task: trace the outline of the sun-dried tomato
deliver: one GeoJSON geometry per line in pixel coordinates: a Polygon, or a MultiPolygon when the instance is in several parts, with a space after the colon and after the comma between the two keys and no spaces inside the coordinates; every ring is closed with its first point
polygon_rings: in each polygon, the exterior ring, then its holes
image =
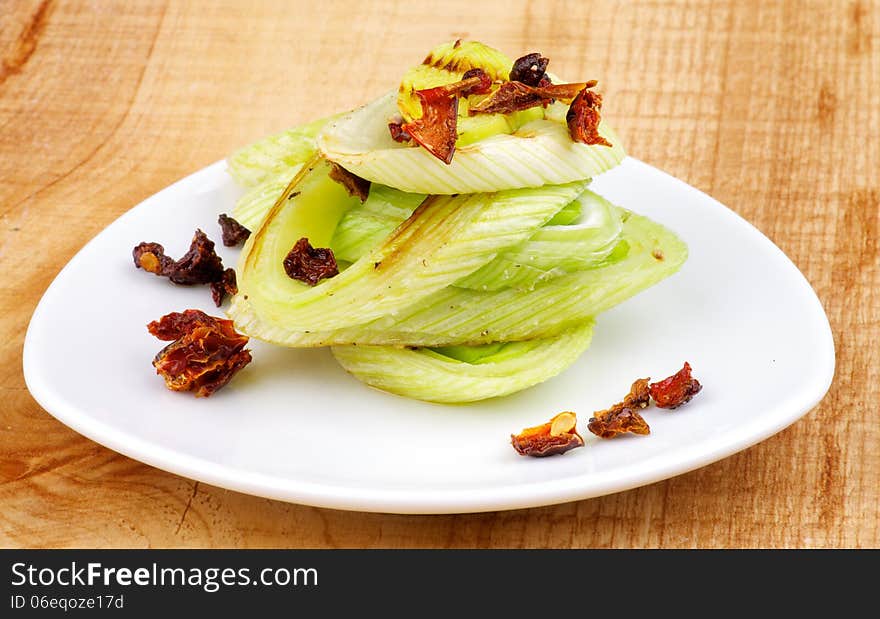
{"type": "Polygon", "coordinates": [[[645,435],[650,433],[650,429],[647,423],[637,410],[646,407],[649,402],[649,378],[635,380],[624,400],[605,410],[596,412],[588,423],[588,429],[594,434],[602,438],[612,438],[623,433],[631,433],[645,435]]]}
{"type": "Polygon", "coordinates": [[[473,78],[479,78],[479,82],[461,91],[461,96],[467,96],[479,94],[487,94],[491,91],[492,79],[482,68],[474,68],[465,72],[462,77],[463,82],[470,80],[473,78]]]}
{"type": "Polygon", "coordinates": [[[352,173],[343,167],[335,163],[331,163],[331,169],[329,175],[331,179],[343,185],[350,196],[358,197],[363,202],[368,198],[371,182],[352,173]]]}
{"type": "Polygon", "coordinates": [[[245,227],[233,218],[221,213],[218,219],[218,223],[221,227],[223,244],[228,247],[234,247],[247,240],[251,234],[250,230],[245,227]]]}
{"type": "Polygon", "coordinates": [[[235,274],[232,269],[224,269],[221,258],[216,254],[213,242],[201,230],[197,229],[187,252],[181,259],[176,261],[166,255],[161,244],[150,242],[144,242],[137,245],[132,252],[135,265],[158,276],[163,276],[178,285],[191,285],[210,284],[214,302],[219,307],[225,294],[235,294],[237,290],[235,282],[235,274]]]}
{"type": "Polygon", "coordinates": [[[164,248],[161,244],[150,242],[142,242],[133,249],[133,258],[136,266],[159,276],[167,275],[170,270],[174,267],[175,261],[164,253],[164,248]]]}
{"type": "Polygon", "coordinates": [[[157,243],[141,243],[133,249],[133,256],[135,265],[157,275],[168,277],[172,282],[183,285],[207,284],[221,279],[223,275],[223,266],[220,257],[215,253],[214,244],[201,230],[196,230],[189,249],[185,255],[179,260],[175,261],[164,254],[164,247],[157,243]]]}
{"type": "Polygon", "coordinates": [[[175,283],[187,285],[211,283],[222,278],[223,270],[222,259],[215,253],[214,244],[205,233],[197,229],[192,240],[190,248],[184,256],[177,261],[168,276],[171,281],[175,283]]]}
{"type": "Polygon", "coordinates": [[[601,119],[600,114],[602,99],[601,95],[592,91],[585,87],[573,100],[566,115],[566,119],[571,139],[576,142],[580,142],[589,145],[596,145],[613,146],[607,140],[598,133],[598,127],[601,119]]]}
{"type": "Polygon", "coordinates": [[[445,96],[468,96],[472,94],[479,94],[488,90],[491,85],[491,78],[482,69],[476,68],[468,71],[464,74],[461,80],[429,89],[416,91],[417,96],[420,92],[430,100],[445,96]]]}
{"type": "Polygon", "coordinates": [[[236,273],[233,268],[226,268],[221,279],[222,280],[210,283],[210,288],[213,300],[216,306],[220,307],[226,295],[232,296],[238,293],[236,273]]]}
{"type": "Polygon", "coordinates": [[[173,312],[166,315],[157,321],[153,321],[147,325],[148,330],[152,335],[161,340],[168,341],[172,341],[180,338],[193,329],[198,326],[211,325],[217,320],[200,310],[189,309],[182,312],[173,312]]]}
{"type": "Polygon", "coordinates": [[[458,98],[464,96],[487,93],[491,87],[491,78],[481,69],[471,69],[465,73],[463,78],[456,82],[428,89],[414,91],[421,101],[422,117],[398,126],[393,120],[389,125],[389,130],[393,139],[404,142],[405,136],[409,136],[433,155],[445,163],[450,164],[454,154],[457,137],[458,98]]]}
{"type": "Polygon", "coordinates": [[[445,163],[450,164],[454,154],[457,135],[458,98],[449,94],[441,87],[431,89],[415,91],[422,103],[423,116],[403,125],[401,129],[430,153],[445,163]]]}
{"type": "Polygon", "coordinates": [[[675,374],[663,380],[650,384],[649,389],[650,394],[658,408],[674,409],[690,401],[702,389],[702,385],[691,374],[691,366],[685,361],[683,368],[675,374]]]}
{"type": "Polygon", "coordinates": [[[583,439],[578,433],[576,429],[577,418],[575,412],[565,411],[555,416],[548,422],[539,426],[527,428],[517,435],[511,435],[511,443],[519,455],[539,457],[562,454],[570,450],[584,445],[583,439]]]}
{"type": "Polygon", "coordinates": [[[591,418],[588,423],[588,430],[601,438],[612,438],[625,433],[644,435],[650,434],[650,429],[646,421],[636,410],[626,407],[620,408],[616,407],[603,412],[602,416],[591,418]]]}
{"type": "Polygon", "coordinates": [[[559,100],[565,102],[573,100],[582,90],[592,88],[596,86],[598,82],[595,80],[591,80],[584,82],[555,84],[540,85],[534,89],[542,98],[546,99],[559,100]]]}
{"type": "Polygon", "coordinates": [[[506,114],[531,108],[542,104],[541,97],[535,92],[534,88],[518,82],[506,82],[487,98],[469,108],[469,115],[484,114],[493,114],[497,113],[506,114]]]}
{"type": "Polygon", "coordinates": [[[549,59],[543,56],[539,53],[530,53],[519,58],[515,61],[509,75],[510,81],[517,81],[532,86],[538,86],[545,74],[549,59]]]}
{"type": "Polygon", "coordinates": [[[235,374],[252,360],[250,351],[243,349],[249,341],[247,337],[236,332],[232,321],[212,317],[198,310],[189,309],[181,313],[173,312],[148,325],[149,332],[162,340],[174,340],[155,356],[153,364],[158,374],[163,377],[168,388],[175,391],[193,391],[196,397],[208,397],[227,384],[235,374]]]}
{"type": "Polygon", "coordinates": [[[337,264],[332,250],[328,248],[313,248],[306,236],[299,239],[283,261],[284,269],[288,276],[313,286],[323,279],[333,277],[339,273],[337,264]]]}
{"type": "Polygon", "coordinates": [[[397,142],[402,143],[412,141],[412,136],[407,133],[403,128],[403,120],[399,121],[392,121],[388,123],[389,131],[392,139],[397,142]]]}
{"type": "Polygon", "coordinates": [[[548,84],[544,86],[532,86],[519,82],[504,82],[493,94],[469,108],[469,115],[482,114],[506,114],[527,109],[541,105],[545,106],[557,100],[569,101],[576,97],[584,88],[595,86],[595,81],[579,83],[557,84],[548,84]]]}

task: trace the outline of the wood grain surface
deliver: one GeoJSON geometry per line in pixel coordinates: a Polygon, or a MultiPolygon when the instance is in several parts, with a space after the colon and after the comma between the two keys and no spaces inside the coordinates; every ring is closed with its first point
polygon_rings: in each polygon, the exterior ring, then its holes
{"type": "Polygon", "coordinates": [[[0,1],[0,506],[0,545],[7,547],[639,547],[683,548],[880,547],[880,252],[880,4],[863,1],[796,2],[661,0],[645,2],[461,1],[291,2],[35,1],[0,1]],[[833,324],[838,363],[833,387],[818,407],[786,430],[742,453],[685,475],[619,494],[544,508],[470,515],[398,516],[318,509],[251,497],[168,474],[117,454],[74,433],[39,407],[26,390],[21,369],[22,342],[30,315],[47,285],[81,246],[123,212],[158,190],[254,139],[329,111],[348,109],[383,91],[436,43],[459,37],[480,39],[512,54],[538,50],[551,58],[555,73],[600,79],[605,115],[619,131],[630,153],[692,184],[736,210],[783,249],[813,284],[833,324]]]}

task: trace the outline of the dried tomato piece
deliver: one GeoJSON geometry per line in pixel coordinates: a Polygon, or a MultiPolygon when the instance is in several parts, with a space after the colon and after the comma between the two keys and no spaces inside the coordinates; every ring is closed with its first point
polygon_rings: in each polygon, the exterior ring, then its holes
{"type": "Polygon", "coordinates": [[[593,80],[588,82],[564,84],[548,84],[544,86],[532,86],[519,82],[506,82],[487,98],[469,108],[469,115],[482,114],[506,114],[527,109],[541,105],[546,105],[556,100],[568,101],[573,99],[584,89],[593,86],[597,83],[593,80]]]}
{"type": "Polygon", "coordinates": [[[691,367],[688,362],[684,362],[683,368],[675,374],[658,382],[652,383],[649,387],[650,394],[658,408],[674,409],[690,401],[702,389],[702,385],[691,374],[691,367]]]}
{"type": "Polygon", "coordinates": [[[601,438],[612,438],[625,433],[644,435],[650,434],[650,429],[646,421],[636,410],[627,407],[619,408],[614,407],[603,412],[600,417],[594,417],[589,420],[588,430],[601,438]]]}
{"type": "Polygon", "coordinates": [[[527,109],[542,104],[541,97],[535,93],[534,88],[518,82],[506,82],[487,98],[475,105],[470,106],[468,114],[473,115],[482,113],[489,114],[501,113],[505,114],[527,109]]]}
{"type": "Polygon", "coordinates": [[[623,401],[624,406],[634,408],[644,408],[648,406],[650,400],[649,385],[649,377],[642,379],[637,379],[631,386],[630,392],[626,395],[623,401]]]}
{"type": "Polygon", "coordinates": [[[158,374],[163,377],[168,388],[175,391],[193,391],[196,397],[208,397],[227,384],[235,374],[252,360],[250,351],[244,349],[249,338],[236,332],[231,321],[210,316],[198,310],[187,310],[183,313],[173,312],[147,325],[150,333],[163,340],[174,340],[155,356],[153,364],[158,374]]]}
{"type": "Polygon", "coordinates": [[[492,79],[482,68],[474,68],[465,72],[462,77],[463,82],[469,81],[473,78],[480,78],[478,83],[461,91],[461,96],[467,96],[479,94],[487,94],[491,91],[492,79]]]}
{"type": "Polygon", "coordinates": [[[457,133],[458,98],[449,94],[443,87],[416,91],[422,103],[423,116],[403,125],[402,130],[412,137],[415,141],[433,155],[445,163],[450,164],[454,155],[457,133]]]}
{"type": "Polygon", "coordinates": [[[650,434],[650,429],[647,423],[637,410],[648,406],[650,397],[649,393],[648,378],[636,380],[632,385],[630,391],[623,400],[606,410],[595,412],[588,422],[588,429],[594,434],[602,438],[612,438],[623,433],[631,433],[645,435],[650,434]]]}
{"type": "Polygon", "coordinates": [[[511,443],[519,455],[539,457],[562,454],[570,450],[584,445],[583,438],[577,433],[576,426],[577,420],[575,412],[565,411],[555,416],[548,422],[539,426],[527,428],[517,435],[511,435],[511,443]]]}
{"type": "Polygon", "coordinates": [[[371,182],[352,173],[343,167],[335,163],[331,163],[331,169],[329,175],[331,179],[343,185],[350,196],[358,197],[362,203],[368,198],[371,182]]]}
{"type": "Polygon", "coordinates": [[[464,74],[461,80],[429,89],[416,91],[416,94],[423,93],[430,99],[432,99],[443,96],[468,96],[472,94],[481,94],[481,91],[486,92],[491,86],[491,78],[482,69],[476,68],[468,71],[464,74]]]}
{"type": "Polygon", "coordinates": [[[389,123],[389,130],[393,139],[403,141],[405,136],[409,136],[433,155],[445,163],[450,164],[454,154],[457,137],[458,97],[474,94],[485,94],[491,87],[491,78],[481,69],[470,69],[460,81],[428,89],[414,91],[421,101],[422,117],[400,126],[393,122],[389,123]]]}
{"type": "Polygon", "coordinates": [[[557,84],[552,84],[540,85],[534,89],[542,98],[547,99],[558,100],[566,102],[573,100],[582,90],[592,88],[596,86],[598,82],[595,80],[590,80],[586,82],[557,84]]]}
{"type": "Polygon", "coordinates": [[[601,95],[584,88],[573,100],[566,115],[566,119],[571,139],[576,142],[580,142],[589,145],[602,145],[612,147],[611,143],[598,133],[598,128],[600,121],[600,114],[602,99],[601,95]]]}
{"type": "Polygon", "coordinates": [[[509,75],[510,81],[517,81],[532,86],[538,86],[544,77],[547,66],[549,62],[548,58],[544,57],[539,53],[530,53],[519,58],[515,61],[509,75]]]}
{"type": "Polygon", "coordinates": [[[219,307],[225,294],[235,294],[237,290],[234,270],[224,269],[221,258],[216,254],[213,243],[202,230],[197,229],[187,252],[181,259],[176,261],[165,255],[163,245],[151,242],[142,242],[133,249],[133,257],[135,265],[158,276],[166,277],[175,284],[184,285],[192,285],[209,284],[215,304],[219,307]]]}
{"type": "Polygon", "coordinates": [[[412,136],[403,129],[403,120],[398,121],[392,121],[388,123],[389,131],[393,140],[400,143],[408,142],[412,140],[412,136]]]}
{"type": "Polygon", "coordinates": [[[236,273],[233,268],[227,268],[224,272],[221,280],[210,284],[210,288],[213,300],[216,306],[220,307],[226,295],[234,295],[238,293],[236,273]]]}
{"type": "Polygon", "coordinates": [[[322,279],[333,277],[339,273],[337,264],[332,250],[328,248],[313,248],[306,236],[299,239],[283,261],[285,271],[289,277],[314,286],[322,279]]]}
{"type": "Polygon", "coordinates": [[[142,242],[133,249],[133,257],[136,267],[140,268],[160,276],[165,275],[174,265],[175,261],[164,253],[164,248],[161,244],[150,242],[142,242]]]}
{"type": "Polygon", "coordinates": [[[168,277],[172,282],[183,285],[207,284],[222,279],[224,269],[220,257],[215,253],[214,244],[201,230],[197,229],[192,240],[190,248],[180,260],[175,261],[164,254],[162,245],[155,243],[141,243],[134,248],[133,255],[135,265],[157,275],[168,277]]]}
{"type": "Polygon", "coordinates": [[[216,319],[212,317],[200,310],[190,309],[181,312],[174,312],[166,315],[157,321],[153,321],[147,325],[148,331],[154,336],[161,340],[168,341],[172,341],[180,338],[188,332],[198,326],[211,325],[216,319]]]}
{"type": "Polygon", "coordinates": [[[242,225],[233,218],[221,213],[218,219],[218,223],[221,227],[223,244],[228,247],[233,247],[245,241],[249,238],[251,231],[242,225]]]}
{"type": "Polygon", "coordinates": [[[176,262],[168,277],[172,282],[186,285],[205,284],[222,279],[224,269],[221,258],[217,255],[214,249],[214,244],[202,230],[196,229],[190,248],[184,256],[176,262]]]}

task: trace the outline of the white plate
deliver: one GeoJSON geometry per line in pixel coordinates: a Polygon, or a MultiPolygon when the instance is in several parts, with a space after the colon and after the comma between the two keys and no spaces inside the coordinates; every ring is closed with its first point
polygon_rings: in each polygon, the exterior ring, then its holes
{"type": "MultiPolygon", "coordinates": [[[[230,211],[238,194],[221,161],[163,190],[119,218],[76,255],[49,287],[32,317],[24,348],[24,376],[34,398],[58,420],[109,448],[162,469],[233,490],[305,504],[355,510],[412,513],[470,512],[538,506],[613,493],[677,475],[733,454],[785,428],[817,404],[829,388],[834,369],[833,341],[828,321],[813,290],[791,261],[761,233],[711,197],[633,158],[596,180],[593,188],[620,205],[649,216],[675,230],[690,246],[690,258],[679,273],[598,318],[592,347],[565,373],[543,384],[510,397],[461,406],[435,405],[386,394],[362,385],[338,367],[327,350],[290,350],[251,341],[254,361],[225,388],[207,400],[168,391],[150,363],[163,344],[147,333],[145,324],[171,311],[197,307],[217,316],[206,287],[183,288],[133,268],[130,250],[140,241],[160,241],[171,255],[181,256],[197,226],[219,242],[218,213],[230,211]],[[589,414],[620,400],[636,377],[661,378],[676,372],[687,359],[705,388],[690,404],[671,412],[651,408],[644,413],[653,433],[601,441],[585,430],[589,414]],[[517,456],[509,442],[509,434],[543,422],[561,410],[577,411],[587,446],[561,456],[539,459],[517,456]]],[[[237,251],[217,245],[226,265],[234,265],[237,251]]]]}

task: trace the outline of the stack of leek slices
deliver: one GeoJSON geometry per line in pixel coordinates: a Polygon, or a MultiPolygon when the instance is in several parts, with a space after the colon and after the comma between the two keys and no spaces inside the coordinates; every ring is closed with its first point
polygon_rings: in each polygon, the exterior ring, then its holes
{"type": "Polygon", "coordinates": [[[572,142],[566,123],[567,104],[558,102],[508,114],[467,115],[469,98],[459,100],[456,149],[451,164],[444,164],[421,146],[393,141],[387,124],[394,119],[412,121],[422,114],[416,91],[458,81],[469,69],[480,68],[497,81],[506,80],[513,62],[501,53],[476,41],[441,44],[419,65],[408,71],[399,88],[360,108],[286,131],[242,149],[228,158],[229,173],[246,189],[232,215],[252,231],[237,268],[239,289],[228,312],[239,330],[255,338],[289,347],[330,347],[336,359],[350,373],[370,386],[412,398],[447,403],[473,401],[510,394],[551,378],[569,367],[590,345],[595,316],[676,272],[686,259],[688,249],[671,231],[644,217],[617,207],[590,190],[590,180],[620,163],[625,154],[615,133],[602,121],[598,131],[612,146],[572,142]],[[313,247],[330,247],[341,272],[312,287],[288,277],[282,262],[297,240],[305,236],[313,247]],[[364,202],[329,176],[334,164],[372,183],[364,202]]]}

